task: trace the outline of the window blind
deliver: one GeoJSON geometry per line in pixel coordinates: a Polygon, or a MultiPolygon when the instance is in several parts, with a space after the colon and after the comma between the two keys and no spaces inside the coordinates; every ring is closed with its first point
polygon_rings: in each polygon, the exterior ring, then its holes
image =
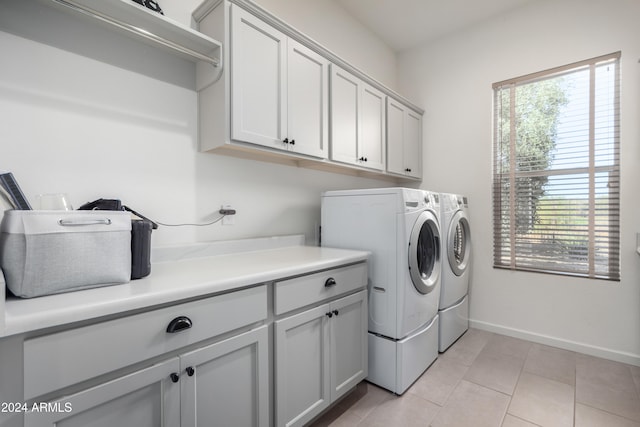
{"type": "Polygon", "coordinates": [[[494,267],[570,275],[601,279],[620,280],[619,243],[620,226],[619,217],[620,162],[619,139],[619,72],[620,52],[494,84],[493,208],[494,226],[494,267]]]}

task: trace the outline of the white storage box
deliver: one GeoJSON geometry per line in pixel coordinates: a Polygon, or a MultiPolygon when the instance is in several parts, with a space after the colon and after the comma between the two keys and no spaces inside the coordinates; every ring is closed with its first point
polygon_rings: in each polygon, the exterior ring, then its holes
{"type": "Polygon", "coordinates": [[[129,282],[131,273],[131,217],[128,212],[112,211],[60,211],[10,210],[5,212],[0,227],[0,267],[2,268],[7,286],[17,297],[32,297],[129,282]]]}

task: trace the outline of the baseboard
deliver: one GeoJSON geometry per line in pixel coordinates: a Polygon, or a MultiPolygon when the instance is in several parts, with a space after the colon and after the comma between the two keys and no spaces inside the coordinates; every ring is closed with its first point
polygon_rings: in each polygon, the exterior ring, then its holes
{"type": "Polygon", "coordinates": [[[576,352],[602,358],[637,366],[640,366],[640,355],[612,350],[605,348],[567,340],[561,339],[551,336],[539,334],[528,331],[516,329],[481,321],[470,319],[470,327],[516,338],[518,338],[542,344],[576,352]]]}

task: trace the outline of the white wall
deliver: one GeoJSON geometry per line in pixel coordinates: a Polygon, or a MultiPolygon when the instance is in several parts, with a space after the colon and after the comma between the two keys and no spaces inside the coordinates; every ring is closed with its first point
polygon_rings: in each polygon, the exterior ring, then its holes
{"type": "MultiPolygon", "coordinates": [[[[425,188],[470,195],[474,256],[470,311],[475,325],[640,364],[640,257],[635,252],[635,233],[640,230],[640,198],[636,197],[640,178],[639,80],[640,37],[636,19],[640,14],[640,3],[634,0],[558,0],[533,2],[530,6],[419,49],[401,54],[396,80],[393,54],[330,2],[262,0],[263,5],[387,85],[398,90],[426,109],[424,124],[425,188]],[[492,270],[491,187],[491,84],[496,81],[615,51],[622,50],[622,281],[617,283],[492,270]]],[[[161,228],[153,233],[154,246],[186,242],[303,233],[313,243],[319,216],[319,192],[329,189],[382,186],[389,183],[196,152],[196,101],[191,64],[58,13],[42,15],[31,10],[37,2],[3,0],[0,13],[0,51],[4,57],[0,69],[0,169],[13,171],[30,199],[39,193],[67,191],[74,206],[99,197],[117,197],[148,216],[166,222],[203,221],[214,217],[221,204],[230,202],[238,211],[235,225],[198,228],[161,228]]],[[[168,16],[187,23],[198,0],[164,0],[161,4],[168,16]]]]}
{"type": "Polygon", "coordinates": [[[301,31],[374,79],[391,89],[396,90],[396,54],[387,45],[346,12],[343,7],[331,0],[257,0],[256,2],[278,17],[301,31]]]}
{"type": "MultiPolygon", "coordinates": [[[[43,9],[39,1],[3,0],[0,6],[0,50],[3,58],[0,70],[0,170],[11,170],[33,203],[38,193],[66,192],[75,207],[99,197],[116,198],[149,217],[167,223],[200,222],[215,219],[221,204],[230,204],[237,209],[234,226],[161,228],[153,232],[152,245],[159,246],[198,241],[232,239],[287,234],[305,234],[309,243],[315,243],[320,214],[320,192],[331,189],[382,186],[387,182],[196,152],[197,95],[194,89],[194,65],[56,10],[43,9]]],[[[378,40],[352,24],[350,17],[340,9],[306,1],[304,9],[294,6],[284,19],[294,19],[293,24],[305,32],[308,25],[311,35],[331,49],[356,63],[370,66],[369,74],[390,84],[395,82],[395,56],[381,53],[383,60],[373,62],[361,47],[379,45],[378,40]],[[335,25],[325,25],[313,20],[320,21],[334,20],[335,25]]],[[[187,24],[198,1],[165,0],[160,3],[167,16],[187,24]]],[[[265,2],[268,6],[287,11],[284,2],[265,2]]]]}
{"type": "Polygon", "coordinates": [[[471,316],[476,326],[629,362],[640,365],[640,255],[636,254],[636,232],[640,231],[640,143],[640,64],[640,28],[637,19],[640,14],[640,2],[633,0],[543,0],[532,2],[526,7],[399,56],[398,80],[401,92],[410,94],[426,111],[424,119],[424,188],[465,194],[470,197],[473,252],[471,295],[471,316]],[[492,125],[492,83],[514,77],[613,52],[622,50],[621,145],[622,179],[621,224],[622,280],[618,283],[492,269],[492,207],[491,203],[492,125]]]}
{"type": "MultiPolygon", "coordinates": [[[[324,46],[335,54],[366,73],[371,77],[391,89],[396,90],[396,53],[374,34],[355,19],[341,6],[332,0],[254,0],[254,2],[324,46]]],[[[165,15],[188,25],[191,19],[191,13],[203,0],[164,0],[160,2],[165,15]]]]}

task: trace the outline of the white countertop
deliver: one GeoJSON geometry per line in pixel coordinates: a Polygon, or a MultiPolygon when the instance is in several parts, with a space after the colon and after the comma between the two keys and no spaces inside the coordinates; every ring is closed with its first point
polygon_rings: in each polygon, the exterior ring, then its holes
{"type": "Polygon", "coordinates": [[[129,311],[232,290],[320,270],[328,269],[347,264],[365,261],[369,252],[296,245],[288,246],[264,244],[265,238],[245,242],[260,241],[262,245],[247,245],[260,250],[242,251],[236,246],[229,254],[214,254],[221,251],[206,251],[207,245],[197,245],[196,254],[183,254],[172,260],[168,260],[165,252],[162,262],[153,262],[150,276],[124,284],[27,299],[11,297],[4,301],[4,330],[0,321],[0,336],[7,336],[129,311]]]}

